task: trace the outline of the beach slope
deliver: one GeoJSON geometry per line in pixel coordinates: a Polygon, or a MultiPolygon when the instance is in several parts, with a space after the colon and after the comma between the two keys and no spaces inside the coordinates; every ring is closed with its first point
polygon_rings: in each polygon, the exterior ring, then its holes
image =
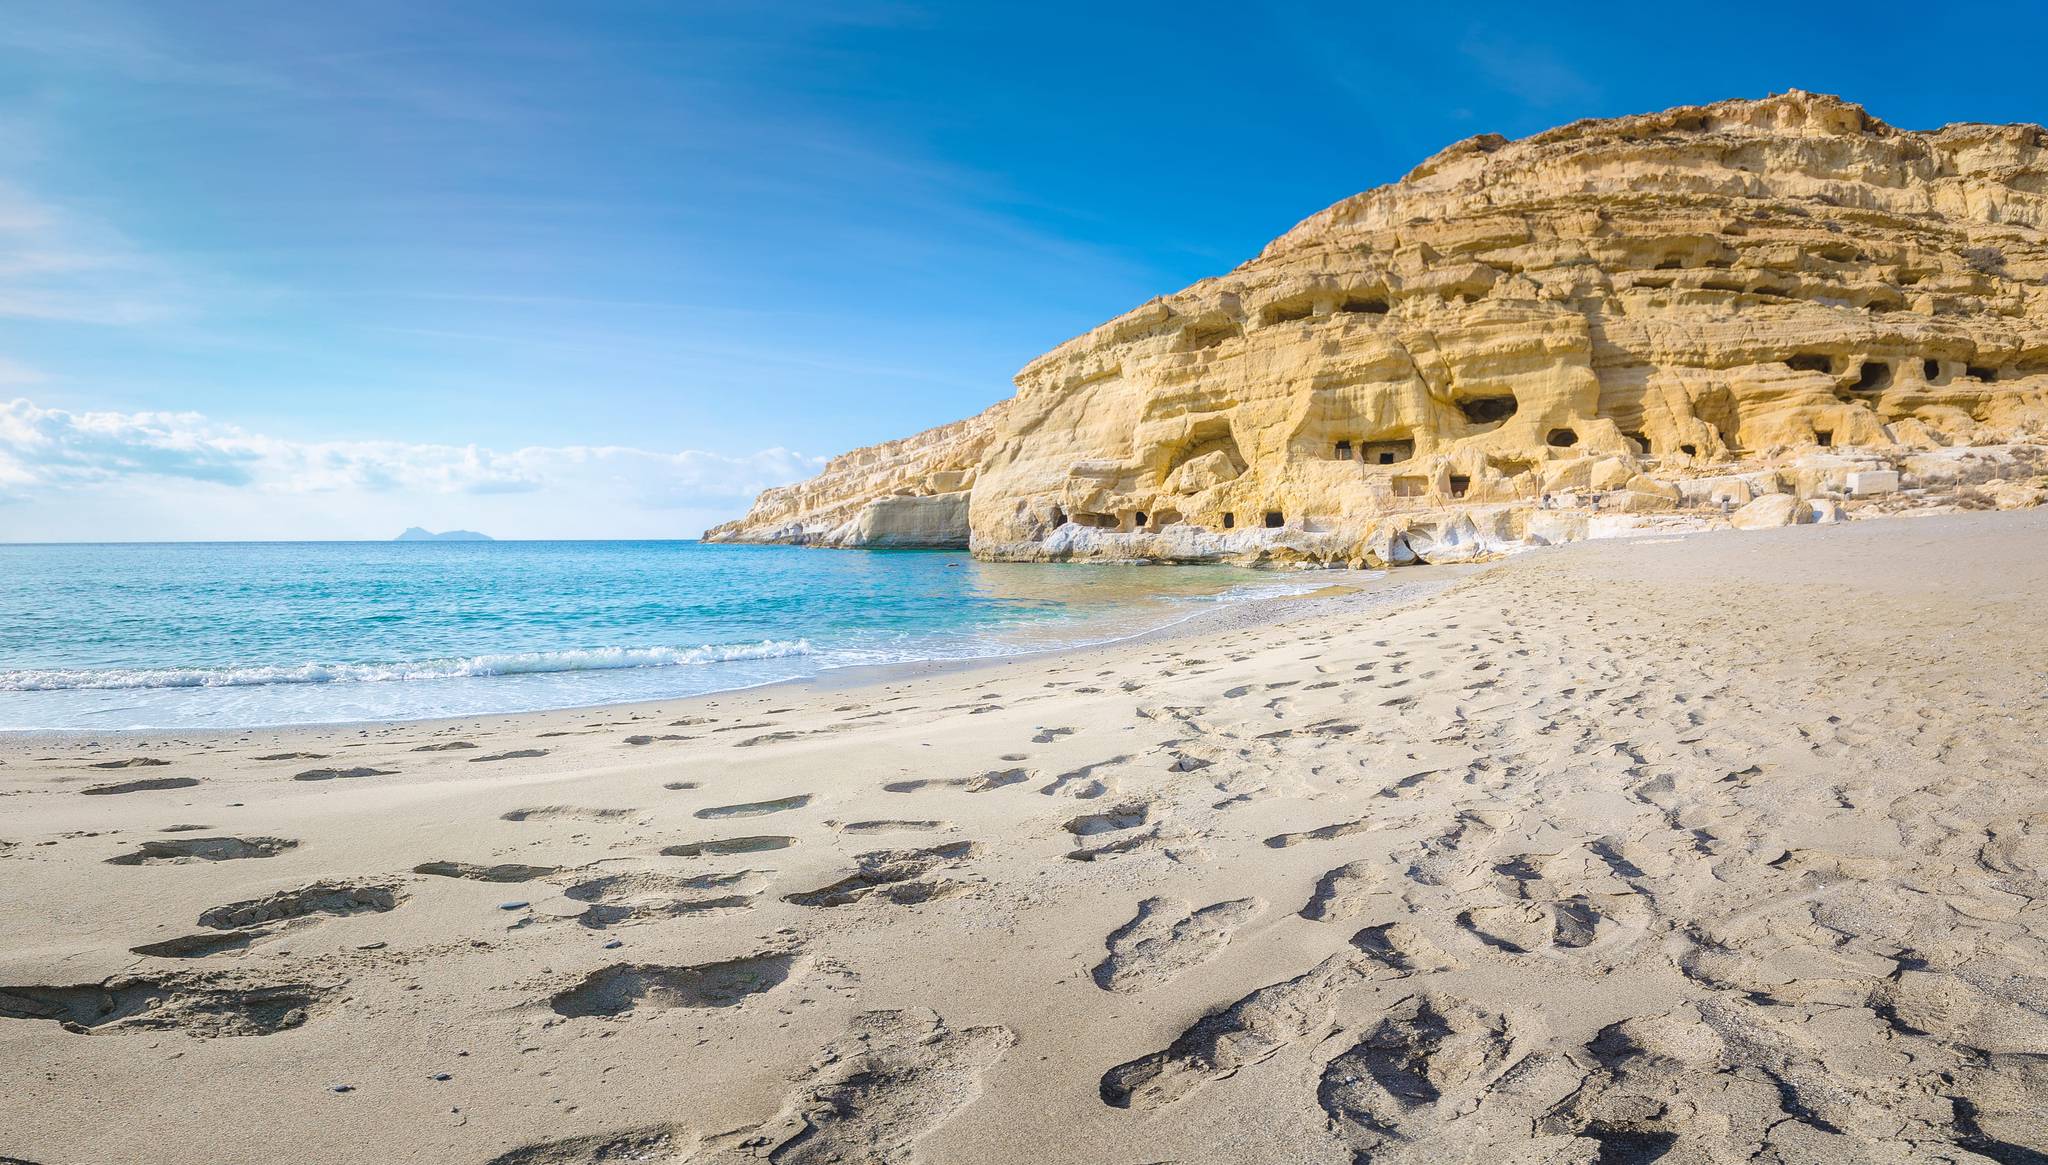
{"type": "Polygon", "coordinates": [[[408,725],[0,743],[0,1156],[45,1165],[398,1162],[584,1165],[599,1162],[1405,1162],[2040,1161],[2048,1151],[2047,788],[2043,783],[2048,515],[2021,512],[1589,543],[1538,552],[1407,592],[1322,594],[1268,624],[1207,629],[973,669],[826,681],[645,706],[408,725]]]}

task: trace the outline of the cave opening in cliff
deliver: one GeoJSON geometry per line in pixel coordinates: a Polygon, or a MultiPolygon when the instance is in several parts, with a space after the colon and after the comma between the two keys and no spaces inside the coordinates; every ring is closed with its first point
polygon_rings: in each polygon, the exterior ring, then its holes
{"type": "Polygon", "coordinates": [[[1450,490],[1450,496],[1454,498],[1464,497],[1468,492],[1471,479],[1467,476],[1452,475],[1449,480],[1450,490]]]}
{"type": "Polygon", "coordinates": [[[1881,360],[1866,359],[1858,379],[1854,386],[1855,391],[1868,392],[1881,391],[1891,385],[1893,373],[1889,363],[1881,360]]]}
{"type": "Polygon", "coordinates": [[[1636,452],[1646,455],[1651,450],[1647,435],[1639,431],[1623,431],[1620,436],[1634,445],[1636,452]]]}
{"type": "Polygon", "coordinates": [[[1815,430],[1815,440],[1817,445],[1823,447],[1831,447],[1833,434],[1831,430],[1815,430]]]}
{"type": "Polygon", "coordinates": [[[1266,528],[1271,529],[1282,528],[1285,524],[1284,515],[1279,511],[1267,511],[1264,516],[1264,524],[1266,528]]]}
{"type": "Polygon", "coordinates": [[[1415,447],[1412,438],[1368,443],[1364,446],[1363,459],[1372,465],[1391,465],[1407,461],[1413,457],[1415,447]]]}
{"type": "Polygon", "coordinates": [[[1055,529],[1065,525],[1067,522],[1067,517],[1063,508],[1056,506],[1052,509],[1050,525],[1055,529]]]}
{"type": "Polygon", "coordinates": [[[1239,329],[1235,323],[1226,321],[1189,322],[1183,329],[1182,336],[1184,346],[1190,351],[1211,348],[1239,335],[1239,329]]]}
{"type": "Polygon", "coordinates": [[[1075,524],[1086,527],[1100,529],[1115,529],[1118,524],[1117,520],[1111,515],[1100,513],[1076,512],[1072,519],[1075,524]]]}
{"type": "Polygon", "coordinates": [[[1549,431],[1546,437],[1546,444],[1553,447],[1566,448],[1575,446],[1579,439],[1577,433],[1569,428],[1557,428],[1549,431]]]}
{"type": "Polygon", "coordinates": [[[1142,530],[1147,527],[1148,521],[1148,516],[1146,512],[1142,511],[1136,511],[1133,515],[1132,525],[1134,530],[1142,530]]]}
{"type": "Polygon", "coordinates": [[[1314,306],[1311,300],[1294,300],[1267,306],[1261,314],[1261,323],[1268,325],[1305,320],[1314,315],[1314,306]]]}
{"type": "Polygon", "coordinates": [[[1923,359],[1923,371],[1924,379],[1930,383],[1936,382],[1941,374],[1941,363],[1938,359],[1923,359]]]}
{"type": "Polygon", "coordinates": [[[1344,299],[1335,310],[1342,313],[1383,315],[1389,313],[1389,303],[1383,299],[1364,297],[1353,297],[1344,299]]]}
{"type": "Polygon", "coordinates": [[[1335,443],[1334,452],[1335,459],[1342,461],[1349,461],[1353,459],[1353,446],[1349,440],[1340,440],[1335,443]]]}
{"type": "Polygon", "coordinates": [[[1966,376],[1984,383],[1991,383],[1997,381],[1998,375],[1996,368],[1983,366],[1966,366],[1966,376]]]}
{"type": "Polygon", "coordinates": [[[1680,451],[1683,455],[1690,456],[1697,456],[1698,450],[1696,445],[1688,443],[1680,445],[1680,451]]]}
{"type": "Polygon", "coordinates": [[[1235,513],[1227,512],[1222,514],[1221,527],[1226,530],[1233,529],[1235,525],[1235,513]]]}
{"type": "Polygon", "coordinates": [[[1821,354],[1799,354],[1786,359],[1784,363],[1790,370],[1817,372],[1830,375],[1833,371],[1833,363],[1829,356],[1821,354]]]}
{"type": "Polygon", "coordinates": [[[1512,394],[1471,398],[1458,402],[1458,406],[1468,421],[1474,424],[1490,424],[1502,422],[1514,415],[1518,408],[1518,401],[1512,394]]]}
{"type": "Polygon", "coordinates": [[[1194,423],[1181,447],[1166,461],[1162,482],[1182,466],[1215,453],[1221,453],[1221,464],[1215,467],[1218,476],[1226,480],[1243,472],[1247,464],[1236,441],[1228,420],[1220,416],[1210,416],[1194,423]]]}

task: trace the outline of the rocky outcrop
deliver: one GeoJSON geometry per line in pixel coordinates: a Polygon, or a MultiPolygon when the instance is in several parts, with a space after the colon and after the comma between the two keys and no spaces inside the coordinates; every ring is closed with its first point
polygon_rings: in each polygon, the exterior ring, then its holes
{"type": "Polygon", "coordinates": [[[764,491],[744,518],[710,529],[703,535],[706,542],[772,542],[835,547],[965,547],[969,540],[967,501],[981,463],[1010,402],[1001,402],[977,416],[934,428],[910,437],[857,450],[833,459],[816,478],[764,491]]]}
{"type": "Polygon", "coordinates": [[[972,420],[838,459],[818,480],[771,492],[727,535],[845,545],[888,545],[900,499],[964,492],[971,548],[990,559],[1146,558],[1188,561],[1439,561],[1734,512],[1805,519],[1913,504],[1999,504],[2037,490],[2035,447],[2048,433],[2048,132],[2034,126],[1958,125],[1927,133],[1896,130],[1841,99],[1799,93],[1571,125],[1513,143],[1491,135],[1453,145],[1395,184],[1350,198],[1306,220],[1235,271],[1151,302],[1045,354],[1018,374],[1016,397],[972,420]],[[1892,488],[1855,494],[1848,473],[1900,474],[1892,488]],[[1996,445],[1994,479],[1958,451],[1996,445]],[[1757,496],[1781,492],[1827,504],[1753,506],[1757,496]],[[1987,480],[2005,483],[1979,498],[1959,491],[1987,480]]]}

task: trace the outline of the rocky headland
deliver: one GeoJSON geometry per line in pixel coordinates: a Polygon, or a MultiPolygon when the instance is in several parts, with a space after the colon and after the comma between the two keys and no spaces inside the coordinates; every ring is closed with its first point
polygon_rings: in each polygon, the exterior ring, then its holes
{"type": "Polygon", "coordinates": [[[1517,548],[1668,528],[1777,526],[1884,514],[2036,506],[2044,497],[2048,423],[2048,132],[2036,125],[1954,125],[1930,132],[1900,131],[1837,97],[1798,92],[1569,125],[1514,142],[1489,134],[1452,145],[1395,183],[1349,198],[1307,219],[1236,270],[1150,302],[1046,353],[1018,373],[1016,395],[969,419],[838,457],[815,479],[763,493],[746,517],[706,532],[705,540],[842,546],[957,546],[1000,560],[1124,559],[1381,565],[1475,560],[1517,548]]]}

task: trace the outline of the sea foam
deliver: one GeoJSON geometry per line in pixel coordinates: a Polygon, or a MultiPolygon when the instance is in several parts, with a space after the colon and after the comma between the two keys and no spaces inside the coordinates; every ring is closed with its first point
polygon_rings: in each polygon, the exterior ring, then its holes
{"type": "Polygon", "coordinates": [[[59,691],[258,686],[263,685],[409,681],[701,665],[810,655],[815,652],[809,640],[765,640],[761,643],[688,647],[619,647],[492,654],[462,658],[376,663],[307,663],[298,665],[208,668],[76,669],[32,669],[0,672],[0,691],[59,691]]]}

